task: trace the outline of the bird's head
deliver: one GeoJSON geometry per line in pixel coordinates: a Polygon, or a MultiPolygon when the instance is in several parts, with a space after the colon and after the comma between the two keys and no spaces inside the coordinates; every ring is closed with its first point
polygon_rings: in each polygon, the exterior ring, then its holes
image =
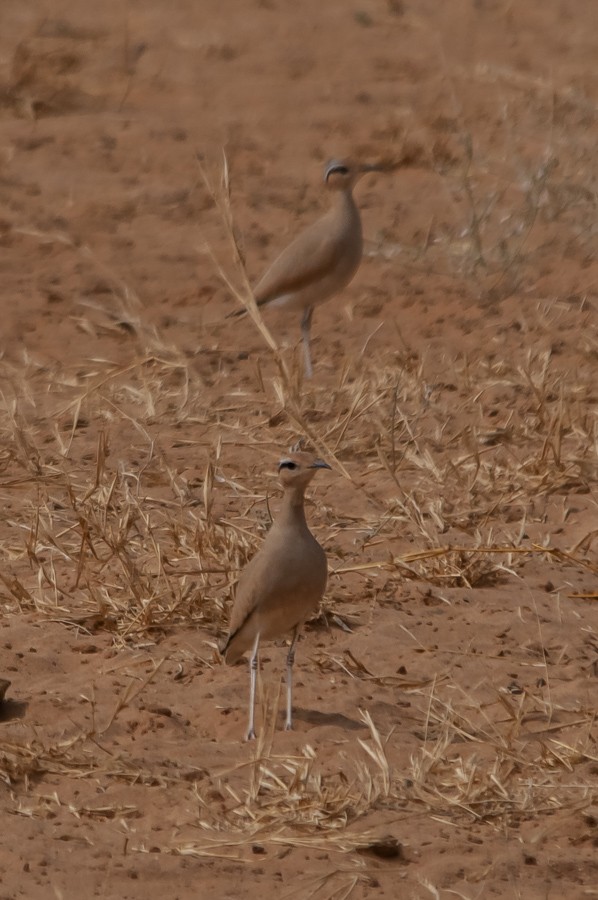
{"type": "Polygon", "coordinates": [[[368,172],[379,171],[383,171],[382,166],[359,163],[349,159],[344,159],[340,160],[334,159],[327,162],[324,168],[324,181],[326,186],[331,190],[338,190],[342,191],[352,189],[359,179],[368,172]]]}
{"type": "Polygon", "coordinates": [[[307,452],[291,452],[281,459],[278,467],[279,477],[281,483],[283,487],[293,487],[297,486],[306,487],[319,469],[331,469],[331,466],[322,460],[307,452]]]}

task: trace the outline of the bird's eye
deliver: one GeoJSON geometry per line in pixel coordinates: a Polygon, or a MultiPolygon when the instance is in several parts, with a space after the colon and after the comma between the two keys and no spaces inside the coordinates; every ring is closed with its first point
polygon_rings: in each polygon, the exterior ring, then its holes
{"type": "Polygon", "coordinates": [[[327,170],[326,175],[326,179],[327,181],[331,174],[336,173],[342,175],[346,175],[349,173],[349,169],[345,166],[340,164],[332,166],[327,170]]]}
{"type": "Polygon", "coordinates": [[[297,468],[297,464],[290,460],[282,460],[279,465],[279,471],[284,468],[291,470],[295,470],[297,468]]]}

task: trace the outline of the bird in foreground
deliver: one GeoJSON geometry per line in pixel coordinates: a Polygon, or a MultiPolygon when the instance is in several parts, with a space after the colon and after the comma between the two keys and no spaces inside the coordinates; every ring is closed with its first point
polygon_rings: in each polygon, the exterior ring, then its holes
{"type": "MultiPolygon", "coordinates": [[[[360,214],[353,197],[353,187],[364,173],[376,171],[385,171],[389,166],[362,164],[347,159],[329,161],[324,167],[324,184],[333,197],[329,211],[300,234],[278,257],[254,287],[253,292],[258,307],[283,307],[290,310],[299,310],[302,314],[301,325],[304,355],[305,374],[311,378],[313,374],[310,346],[310,329],[314,307],[337,294],[350,283],[358,268],[362,257],[363,240],[360,214]]],[[[239,310],[229,315],[243,315],[246,310],[239,310]]]]}
{"type": "Polygon", "coordinates": [[[229,632],[221,650],[227,664],[231,665],[238,661],[247,650],[251,650],[248,740],[255,737],[254,718],[259,645],[261,641],[271,639],[292,631],[292,638],[287,657],[287,704],[285,729],[292,729],[292,670],[297,640],[301,626],[317,609],[325,590],[327,579],[327,563],[324,551],[308,528],[304,510],[304,493],[316,472],[321,468],[331,469],[327,463],[306,452],[292,452],[280,461],[278,471],[284,494],[281,508],[260,549],[244,569],[238,583],[230,621],[229,632]]]}

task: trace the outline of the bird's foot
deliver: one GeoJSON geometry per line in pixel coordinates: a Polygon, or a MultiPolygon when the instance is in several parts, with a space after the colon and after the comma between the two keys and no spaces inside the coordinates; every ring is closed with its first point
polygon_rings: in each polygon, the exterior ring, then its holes
{"type": "Polygon", "coordinates": [[[256,733],[254,728],[253,727],[248,730],[248,731],[246,735],[246,741],[248,741],[256,739],[256,733]]]}

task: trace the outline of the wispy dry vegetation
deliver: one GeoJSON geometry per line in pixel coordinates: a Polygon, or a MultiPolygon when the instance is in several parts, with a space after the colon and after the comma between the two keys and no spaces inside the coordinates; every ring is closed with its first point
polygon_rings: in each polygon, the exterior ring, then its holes
{"type": "Polygon", "coordinates": [[[29,364],[18,392],[3,398],[4,494],[20,501],[9,515],[2,544],[10,566],[3,574],[6,606],[53,616],[88,615],[123,639],[136,641],[147,632],[187,621],[221,626],[225,601],[237,572],[258,545],[260,528],[267,528],[263,471],[238,472],[236,448],[266,448],[274,461],[278,448],[292,442],[304,420],[316,443],[344,462],[348,490],[360,497],[360,516],[346,519],[327,501],[320,517],[339,558],[331,564],[341,574],[346,560],[373,573],[377,566],[397,578],[474,588],[506,577],[533,553],[560,560],[563,565],[595,569],[587,553],[594,540],[590,531],[572,546],[554,545],[550,532],[538,530],[539,511],[555,494],[588,492],[598,467],[596,426],[587,409],[593,390],[591,353],[585,363],[581,352],[575,377],[555,370],[549,352],[529,352],[524,362],[486,361],[456,363],[449,383],[427,383],[424,362],[412,367],[358,363],[356,373],[344,375],[331,390],[309,385],[300,398],[287,401],[283,381],[268,390],[257,385],[208,406],[202,402],[202,383],[181,360],[175,363],[152,356],[121,368],[99,363],[83,378],[55,370],[49,392],[46,373],[29,364]],[[268,421],[278,406],[277,440],[273,440],[268,421]],[[415,541],[417,549],[401,552],[406,536],[415,541]],[[182,438],[161,439],[165,428],[182,438]]]}
{"type": "MultiPolygon", "coordinates": [[[[406,584],[438,589],[482,589],[523,579],[528,560],[540,559],[553,580],[596,570],[592,557],[593,532],[564,544],[559,537],[569,512],[564,496],[586,495],[598,463],[595,427],[586,407],[593,390],[591,348],[581,348],[575,378],[559,370],[549,351],[531,351],[522,359],[458,359],[444,382],[428,381],[425,359],[387,357],[374,365],[360,359],[342,371],[332,389],[309,384],[289,399],[283,378],[269,387],[260,377],[231,393],[226,372],[211,385],[212,403],[204,403],[204,384],[182,357],[144,356],[123,367],[98,360],[82,375],[64,366],[49,374],[29,360],[19,373],[8,368],[2,415],[4,446],[2,491],[10,506],[2,536],[4,611],[44,617],[82,635],[110,634],[117,648],[158,644],[178,627],[206,628],[213,646],[224,626],[228,598],[238,572],[256,548],[269,520],[262,458],[294,440],[303,422],[317,445],[343,464],[335,500],[328,492],[313,517],[329,548],[333,579],[328,608],[341,614],[359,576],[382,605],[406,584]],[[545,526],[548,509],[560,517],[545,526]],[[360,511],[343,514],[344,501],[360,511]]],[[[380,734],[372,717],[365,713],[369,736],[330,768],[308,744],[297,757],[279,756],[268,728],[250,763],[200,777],[195,787],[198,836],[165,842],[162,851],[203,856],[240,853],[258,841],[355,850],[376,842],[369,823],[375,812],[422,810],[442,818],[512,825],[542,810],[575,809],[578,816],[596,800],[584,766],[597,758],[591,707],[551,704],[540,693],[496,694],[490,706],[472,694],[455,695],[454,676],[432,688],[414,680],[409,690],[426,725],[407,771],[392,764],[398,734],[380,734]],[[544,722],[533,744],[522,737],[527,721],[544,722]]],[[[152,767],[101,758],[106,732],[96,723],[67,738],[8,741],[1,745],[3,778],[15,787],[41,775],[154,783],[152,767]]],[[[347,658],[341,669],[351,677],[377,683],[376,666],[347,658]]],[[[176,771],[157,779],[189,795],[189,775],[176,771]]],[[[125,693],[115,715],[136,701],[125,693]]],[[[340,670],[328,661],[321,671],[340,670]]]]}
{"type": "MultiPolygon", "coordinates": [[[[49,324],[66,321],[77,339],[49,355],[25,340],[0,359],[0,609],[8,630],[58,628],[83,662],[55,677],[48,667],[31,688],[20,675],[24,653],[41,650],[7,639],[0,673],[0,776],[6,788],[5,808],[13,815],[77,825],[92,823],[89,842],[105,840],[107,822],[125,848],[121,853],[224,859],[228,863],[286,853],[291,846],[328,860],[326,873],[303,879],[287,896],[339,900],[376,885],[369,860],[391,858],[406,867],[420,850],[409,840],[413,822],[476,841],[518,838],[529,866],[554,837],[588,856],[596,844],[598,748],[593,697],[598,664],[596,482],[598,475],[596,296],[590,283],[565,289],[566,278],[552,282],[558,261],[580,271],[593,264],[595,213],[594,142],[578,126],[584,116],[595,122],[597,112],[574,90],[555,89],[508,68],[478,66],[472,76],[470,105],[486,110],[489,84],[503,100],[487,134],[476,134],[476,118],[463,109],[463,72],[450,71],[450,116],[434,114],[408,162],[409,129],[383,129],[384,150],[403,148],[407,166],[411,162],[436,179],[433,215],[409,246],[401,215],[374,241],[375,309],[338,302],[338,334],[331,327],[317,333],[317,370],[313,382],[302,379],[297,351],[264,322],[248,291],[233,172],[203,163],[192,177],[209,221],[215,247],[200,234],[192,265],[199,259],[210,293],[219,276],[227,286],[226,310],[246,306],[240,327],[217,315],[171,331],[101,253],[59,221],[55,228],[23,220],[5,228],[17,248],[67,256],[78,283],[94,282],[49,324]],[[261,739],[252,747],[241,743],[230,722],[244,702],[239,671],[223,669],[216,649],[239,571],[257,549],[277,504],[274,468],[280,451],[301,437],[330,462],[334,475],[317,486],[308,514],[330,557],[329,589],[322,616],[314,622],[298,663],[313,709],[302,710],[308,737],[280,735],[275,679],[267,667],[262,686],[261,739]],[[49,722],[34,728],[21,702],[43,699],[49,722]],[[571,148],[569,128],[577,128],[579,147],[571,148]]],[[[0,105],[32,118],[48,114],[53,96],[41,89],[46,70],[28,44],[15,59],[0,105]]],[[[52,80],[62,91],[55,101],[83,103],[74,66],[52,80]]],[[[356,14],[356,26],[370,29],[369,14],[356,14]]],[[[419,881],[429,895],[440,896],[431,880],[419,881]]]]}

